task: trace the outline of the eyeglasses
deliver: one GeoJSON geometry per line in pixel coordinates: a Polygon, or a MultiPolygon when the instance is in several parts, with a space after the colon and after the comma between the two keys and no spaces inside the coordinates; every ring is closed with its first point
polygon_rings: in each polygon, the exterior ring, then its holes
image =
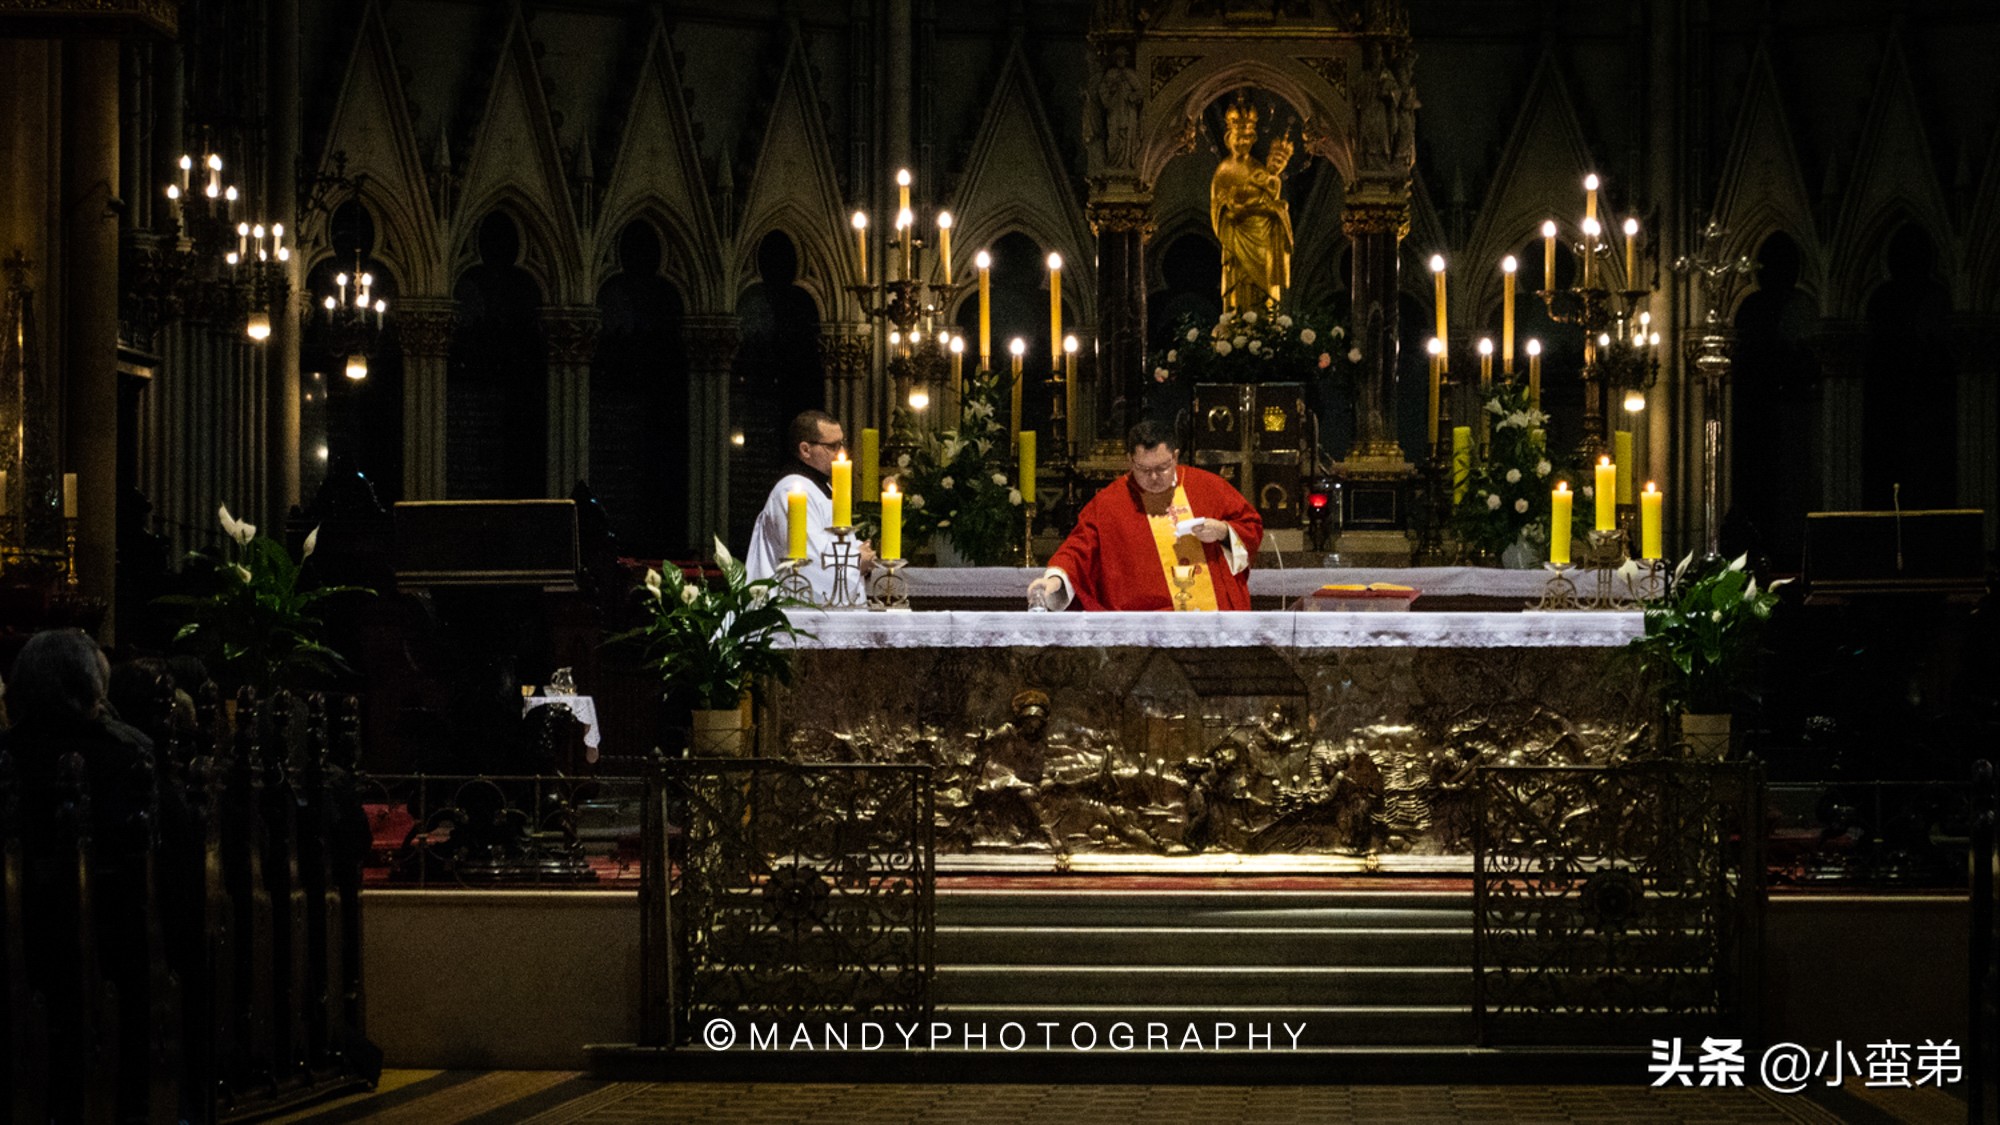
{"type": "Polygon", "coordinates": [[[839,441],[831,442],[812,441],[805,443],[810,445],[817,446],[837,451],[842,450],[847,448],[847,443],[843,440],[839,441]]]}

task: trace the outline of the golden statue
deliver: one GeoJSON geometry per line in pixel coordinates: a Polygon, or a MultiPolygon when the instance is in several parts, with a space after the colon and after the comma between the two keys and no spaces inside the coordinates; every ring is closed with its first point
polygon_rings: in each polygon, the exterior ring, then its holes
{"type": "Polygon", "coordinates": [[[1295,149],[1288,134],[1273,138],[1261,166],[1249,156],[1257,138],[1257,110],[1241,98],[1226,111],[1226,143],[1229,151],[1216,170],[1211,183],[1211,219],[1221,250],[1222,272],[1221,291],[1225,313],[1235,315],[1276,306],[1289,282],[1293,237],[1288,207],[1281,195],[1282,173],[1295,149]]]}

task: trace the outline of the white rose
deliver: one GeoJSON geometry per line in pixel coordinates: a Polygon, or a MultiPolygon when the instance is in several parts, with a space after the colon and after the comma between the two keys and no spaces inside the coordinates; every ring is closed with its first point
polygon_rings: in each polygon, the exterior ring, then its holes
{"type": "Polygon", "coordinates": [[[1302,331],[1299,335],[1300,340],[1303,344],[1310,345],[1315,344],[1317,337],[1316,332],[1309,328],[1302,331]]]}
{"type": "Polygon", "coordinates": [[[1250,353],[1255,354],[1260,353],[1262,349],[1262,342],[1258,340],[1252,340],[1248,342],[1247,348],[1250,353]]]}
{"type": "Polygon", "coordinates": [[[1529,507],[1528,502],[1525,498],[1517,499],[1514,503],[1514,510],[1518,513],[1526,513],[1529,507]]]}
{"type": "Polygon", "coordinates": [[[1276,319],[1276,324],[1282,329],[1290,329],[1293,325],[1294,321],[1290,316],[1281,314],[1276,319]]]}
{"type": "Polygon", "coordinates": [[[1501,504],[1501,498],[1496,494],[1489,494],[1487,497],[1487,505],[1490,510],[1498,510],[1501,504]]]}
{"type": "Polygon", "coordinates": [[[1226,356],[1233,350],[1231,343],[1225,340],[1218,340],[1214,345],[1214,350],[1217,355],[1226,356]]]}
{"type": "Polygon", "coordinates": [[[1186,340],[1191,343],[1197,341],[1199,334],[1198,329],[1190,328],[1186,334],[1186,340]]]}
{"type": "Polygon", "coordinates": [[[1245,324],[1254,325],[1258,319],[1258,314],[1253,310],[1246,312],[1243,316],[1243,320],[1245,324]]]}
{"type": "Polygon", "coordinates": [[[1004,487],[1007,483],[1007,477],[1002,473],[996,472],[991,475],[992,482],[996,485],[1004,487]]]}
{"type": "Polygon", "coordinates": [[[1540,460],[1536,466],[1536,472],[1538,476],[1544,477],[1548,476],[1552,469],[1551,463],[1546,460],[1540,460]]]}
{"type": "Polygon", "coordinates": [[[918,510],[924,508],[924,498],[919,494],[912,494],[907,497],[906,502],[907,506],[912,510],[918,510]]]}
{"type": "Polygon", "coordinates": [[[1023,497],[1020,489],[1009,489],[1009,504],[1017,507],[1023,503],[1023,497]]]}
{"type": "Polygon", "coordinates": [[[940,483],[942,487],[949,491],[954,487],[954,478],[950,476],[945,476],[940,483]]]}
{"type": "Polygon", "coordinates": [[[1510,468],[1505,475],[1505,480],[1511,484],[1518,483],[1522,475],[1518,468],[1510,468]]]}
{"type": "Polygon", "coordinates": [[[1347,358],[1350,363],[1359,364],[1363,361],[1363,354],[1361,349],[1357,346],[1350,349],[1347,354],[1347,358]]]}
{"type": "Polygon", "coordinates": [[[1239,334],[1233,338],[1232,343],[1237,347],[1244,347],[1249,338],[1245,335],[1239,334]]]}
{"type": "Polygon", "coordinates": [[[1178,362],[1177,355],[1177,349],[1170,349],[1166,357],[1166,361],[1169,363],[1174,363],[1178,362]]]}
{"type": "Polygon", "coordinates": [[[1580,495],[1585,498],[1594,498],[1594,485],[1584,485],[1581,490],[1580,495]]]}
{"type": "Polygon", "coordinates": [[[1156,382],[1164,383],[1170,379],[1170,373],[1166,367],[1157,367],[1153,373],[1156,382]]]}

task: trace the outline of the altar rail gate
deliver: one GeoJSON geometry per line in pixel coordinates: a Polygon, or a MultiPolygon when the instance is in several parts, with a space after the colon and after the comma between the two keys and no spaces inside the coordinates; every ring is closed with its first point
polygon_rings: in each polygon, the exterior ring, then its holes
{"type": "Polygon", "coordinates": [[[729,1021],[734,1042],[754,1046],[756,1029],[839,1026],[866,1019],[928,1019],[935,971],[934,783],[929,765],[799,764],[765,759],[657,761],[650,769],[642,825],[644,855],[640,891],[642,982],[641,1042],[649,1046],[680,1046],[710,1032],[713,1020],[729,1021]]]}
{"type": "Polygon", "coordinates": [[[352,780],[359,749],[358,702],[277,694],[263,703],[247,688],[226,710],[210,689],[197,705],[193,730],[168,722],[172,695],[161,695],[157,714],[126,716],[155,739],[152,755],[121,744],[25,744],[21,730],[0,747],[0,1122],[209,1122],[257,1115],[340,1090],[371,1085],[380,1071],[380,1054],[364,1039],[359,888],[366,834],[352,780]]]}
{"type": "Polygon", "coordinates": [[[1651,1037],[1753,1035],[1763,922],[1763,777],[1757,764],[1665,761],[1602,767],[1508,767],[1480,769],[1474,888],[1475,1021],[1481,1044],[1596,1044],[1643,1047],[1651,1037]]]}

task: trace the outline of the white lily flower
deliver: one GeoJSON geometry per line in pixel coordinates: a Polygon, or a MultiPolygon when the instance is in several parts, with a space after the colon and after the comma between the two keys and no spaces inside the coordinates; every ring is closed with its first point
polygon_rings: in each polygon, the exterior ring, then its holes
{"type": "Polygon", "coordinates": [[[255,526],[245,522],[238,522],[236,538],[239,544],[247,545],[255,538],[257,530],[255,526]]]}
{"type": "Polygon", "coordinates": [[[302,551],[301,562],[310,557],[316,548],[316,543],[320,528],[316,526],[305,539],[302,551]]]}
{"type": "Polygon", "coordinates": [[[681,587],[680,599],[683,605],[692,606],[699,596],[699,591],[694,585],[688,584],[681,587]]]}
{"type": "Polygon", "coordinates": [[[1311,327],[1300,331],[1299,338],[1302,343],[1309,346],[1314,344],[1317,338],[1317,334],[1311,327]]]}
{"type": "Polygon", "coordinates": [[[1730,562],[1727,569],[1730,571],[1740,571],[1744,569],[1747,563],[1747,552],[1738,556],[1730,562]]]}
{"type": "Polygon", "coordinates": [[[659,571],[649,567],[646,571],[644,577],[644,585],[654,596],[658,596],[662,589],[663,578],[659,571]]]}
{"type": "Polygon", "coordinates": [[[235,564],[234,570],[242,580],[246,583],[253,581],[253,576],[251,571],[246,567],[240,564],[235,564]]]}
{"type": "Polygon", "coordinates": [[[232,540],[240,541],[238,530],[240,525],[232,516],[225,505],[220,505],[218,509],[219,520],[225,534],[232,540]]]}
{"type": "Polygon", "coordinates": [[[728,549],[718,535],[714,542],[714,554],[716,562],[720,566],[726,567],[734,561],[728,549]]]}

